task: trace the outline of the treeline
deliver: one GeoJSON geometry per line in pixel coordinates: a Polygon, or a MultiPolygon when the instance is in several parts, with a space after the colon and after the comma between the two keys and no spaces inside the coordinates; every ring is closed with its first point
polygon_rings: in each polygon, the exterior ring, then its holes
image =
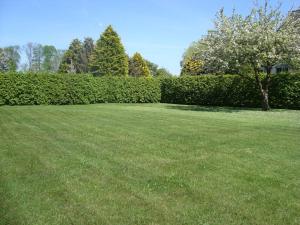
{"type": "Polygon", "coordinates": [[[135,53],[131,58],[126,54],[125,49],[117,32],[109,25],[95,43],[92,38],[85,38],[83,42],[78,39],[74,39],[65,53],[59,67],[59,72],[64,73],[91,73],[96,76],[122,76],[143,77],[154,77],[171,76],[173,75],[164,68],[159,68],[159,66],[143,58],[140,53],[135,53]]]}
{"type": "Polygon", "coordinates": [[[114,30],[112,26],[108,26],[97,41],[95,43],[92,38],[88,37],[83,40],[75,39],[71,42],[67,50],[60,50],[51,45],[44,45],[32,43],[29,43],[22,47],[18,46],[9,46],[4,48],[0,48],[0,72],[15,71],[26,71],[37,72],[44,71],[49,72],[72,73],[90,73],[96,76],[122,76],[143,77],[156,77],[173,76],[166,68],[161,68],[157,65],[143,58],[140,53],[136,53],[131,57],[127,55],[124,47],[119,36],[114,30]],[[26,55],[26,62],[20,65],[21,55],[26,55]]]}
{"type": "Polygon", "coordinates": [[[31,42],[21,47],[17,45],[0,48],[0,72],[15,71],[19,70],[26,71],[38,72],[42,71],[53,72],[57,72],[63,55],[65,50],[56,49],[53,45],[43,45],[31,42]],[[21,57],[22,53],[26,58],[26,62],[21,64],[21,57]]]}

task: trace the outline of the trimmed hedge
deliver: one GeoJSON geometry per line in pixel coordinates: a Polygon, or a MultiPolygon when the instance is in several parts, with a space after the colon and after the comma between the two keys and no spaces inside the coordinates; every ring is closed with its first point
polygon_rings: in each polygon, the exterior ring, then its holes
{"type": "Polygon", "coordinates": [[[52,104],[57,104],[61,105],[70,104],[79,104],[102,103],[108,102],[113,103],[150,103],[159,102],[161,98],[160,89],[160,83],[157,79],[137,78],[99,77],[93,77],[92,75],[82,74],[36,74],[30,73],[26,74],[20,73],[14,73],[10,74],[0,74],[0,104],[13,105],[29,105],[52,104]]]}
{"type": "MultiPolygon", "coordinates": [[[[213,75],[197,76],[188,76],[176,78],[168,78],[156,79],[148,78],[96,77],[86,74],[56,74],[42,73],[38,74],[28,73],[11,73],[9,74],[0,74],[0,105],[29,105],[52,104],[76,104],[109,103],[152,103],[159,102],[181,104],[216,106],[258,107],[261,107],[261,99],[256,85],[254,79],[246,78],[236,75],[231,75],[217,76],[213,75]]],[[[269,97],[271,107],[276,108],[283,108],[300,109],[300,74],[281,74],[273,77],[270,89],[269,97]]]]}
{"type": "MultiPolygon", "coordinates": [[[[242,77],[237,75],[226,75],[222,76],[208,75],[203,76],[188,76],[177,78],[173,78],[163,79],[161,83],[161,91],[162,97],[161,102],[167,103],[195,105],[218,106],[252,107],[261,107],[261,98],[254,79],[242,77]]],[[[300,109],[300,74],[281,74],[273,76],[273,77],[269,93],[269,99],[271,107],[276,108],[283,108],[300,109]]]]}
{"type": "Polygon", "coordinates": [[[298,74],[286,74],[278,75],[273,78],[269,93],[271,106],[275,108],[281,108],[300,109],[300,73],[298,74]]]}

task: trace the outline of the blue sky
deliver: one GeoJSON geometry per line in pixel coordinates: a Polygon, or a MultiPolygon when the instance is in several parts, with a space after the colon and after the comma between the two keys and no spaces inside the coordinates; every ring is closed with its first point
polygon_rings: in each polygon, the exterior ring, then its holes
{"type": "MultiPolygon", "coordinates": [[[[190,43],[198,39],[213,27],[213,19],[218,9],[225,6],[225,11],[229,12],[234,8],[243,14],[247,13],[253,4],[253,0],[139,0],[118,0],[103,1],[99,0],[0,0],[0,46],[15,45],[23,45],[29,42],[54,45],[58,48],[63,49],[67,48],[72,39],[77,38],[92,37],[94,40],[98,38],[108,24],[112,24],[115,29],[119,34],[126,49],[127,53],[131,55],[135,52],[140,52],[144,57],[176,74],[180,71],[180,61],[183,53],[190,43]]],[[[284,0],[282,8],[286,13],[291,7],[300,6],[300,0],[284,0]]],[[[276,4],[279,1],[271,0],[272,4],[276,4]]]]}

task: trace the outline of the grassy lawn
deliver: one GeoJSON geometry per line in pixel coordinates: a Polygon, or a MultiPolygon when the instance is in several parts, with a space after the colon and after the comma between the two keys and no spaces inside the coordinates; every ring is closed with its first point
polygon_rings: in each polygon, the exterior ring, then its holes
{"type": "Polygon", "coordinates": [[[113,104],[66,106],[32,106],[0,107],[0,225],[24,224],[29,225],[105,224],[110,225],[158,224],[165,225],[184,224],[188,225],[247,224],[276,224],[281,225],[300,224],[300,111],[282,110],[275,110],[271,112],[262,112],[258,110],[242,110],[231,108],[214,108],[160,104],[141,105],[113,104]]]}

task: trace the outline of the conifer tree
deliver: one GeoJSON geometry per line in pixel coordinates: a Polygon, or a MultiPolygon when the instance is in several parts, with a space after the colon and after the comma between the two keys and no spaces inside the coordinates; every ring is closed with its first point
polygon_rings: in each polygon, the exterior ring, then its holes
{"type": "Polygon", "coordinates": [[[83,72],[85,72],[85,73],[89,71],[89,66],[91,55],[94,49],[94,42],[92,38],[86,37],[88,38],[85,38],[83,43],[82,50],[82,60],[83,68],[83,72]]]}
{"type": "Polygon", "coordinates": [[[150,77],[151,75],[150,71],[146,62],[139,53],[135,53],[133,57],[130,59],[129,64],[129,75],[135,77],[150,77]]]}
{"type": "Polygon", "coordinates": [[[117,33],[113,30],[112,26],[108,26],[99,39],[96,43],[95,47],[92,53],[90,60],[90,70],[94,75],[101,76],[107,75],[108,76],[128,76],[128,60],[126,55],[125,50],[117,33]]]}
{"type": "Polygon", "coordinates": [[[181,72],[181,76],[189,75],[191,76],[195,76],[203,74],[203,63],[200,59],[194,58],[187,58],[189,59],[185,59],[185,61],[183,63],[181,72]]]}
{"type": "Polygon", "coordinates": [[[69,49],[66,51],[62,59],[61,63],[59,67],[59,72],[64,73],[79,73],[83,72],[82,53],[82,44],[79,39],[74,39],[70,45],[69,49]]]}

